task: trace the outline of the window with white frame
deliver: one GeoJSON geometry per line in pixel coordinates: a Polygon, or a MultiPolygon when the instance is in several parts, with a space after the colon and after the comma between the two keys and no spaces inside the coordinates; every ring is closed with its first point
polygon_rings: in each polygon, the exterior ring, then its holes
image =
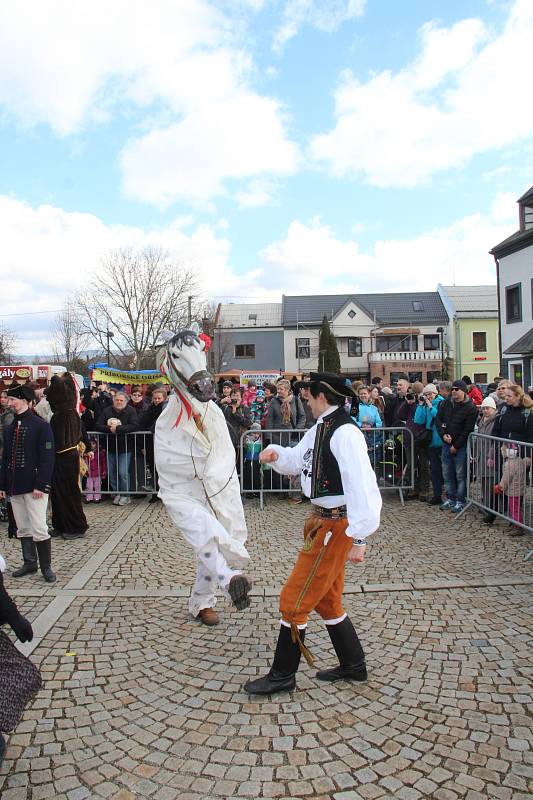
{"type": "Polygon", "coordinates": [[[235,358],[255,358],[255,344],[235,344],[235,358]]]}
{"type": "Polygon", "coordinates": [[[348,337],[347,341],[348,355],[350,357],[362,357],[362,337],[348,337]]]}
{"type": "Polygon", "coordinates": [[[435,351],[440,349],[440,338],[439,334],[424,334],[424,351],[435,351]]]}
{"type": "Polygon", "coordinates": [[[297,338],[295,342],[296,346],[296,359],[310,359],[310,338],[297,338]]]}
{"type": "Polygon", "coordinates": [[[487,352],[487,336],[486,332],[478,332],[472,332],[472,346],[473,352],[487,352]]]}

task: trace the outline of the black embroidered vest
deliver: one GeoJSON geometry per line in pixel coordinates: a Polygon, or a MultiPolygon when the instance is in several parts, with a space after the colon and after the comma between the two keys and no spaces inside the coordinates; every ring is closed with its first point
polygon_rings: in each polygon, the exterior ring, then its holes
{"type": "Polygon", "coordinates": [[[330,448],[331,437],[338,428],[346,424],[356,424],[341,406],[338,409],[325,417],[321,424],[318,424],[314,447],[313,456],[311,499],[344,494],[341,476],[338,464],[330,448]]]}

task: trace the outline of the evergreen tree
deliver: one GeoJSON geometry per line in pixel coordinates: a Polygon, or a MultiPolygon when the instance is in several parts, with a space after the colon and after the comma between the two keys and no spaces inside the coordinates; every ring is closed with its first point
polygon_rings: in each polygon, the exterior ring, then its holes
{"type": "Polygon", "coordinates": [[[332,332],[326,315],[324,315],[320,332],[319,341],[319,360],[318,367],[319,371],[324,371],[336,373],[340,373],[340,357],[338,351],[336,340],[332,332]]]}

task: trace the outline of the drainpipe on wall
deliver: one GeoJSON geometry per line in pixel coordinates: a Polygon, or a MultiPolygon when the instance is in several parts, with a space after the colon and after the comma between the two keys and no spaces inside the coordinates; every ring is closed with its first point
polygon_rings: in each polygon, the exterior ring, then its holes
{"type": "Polygon", "coordinates": [[[503,376],[503,363],[502,340],[502,323],[500,303],[500,285],[499,262],[498,258],[493,255],[496,267],[497,285],[498,320],[498,346],[499,352],[498,356],[499,364],[499,374],[503,376]]]}

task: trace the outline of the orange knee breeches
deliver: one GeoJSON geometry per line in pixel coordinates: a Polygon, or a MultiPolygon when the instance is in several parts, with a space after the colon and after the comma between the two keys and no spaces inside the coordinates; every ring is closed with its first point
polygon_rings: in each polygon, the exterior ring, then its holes
{"type": "Polygon", "coordinates": [[[342,603],[342,594],[344,586],[344,570],[347,557],[354,540],[345,533],[348,526],[348,519],[335,520],[324,519],[311,515],[306,521],[304,531],[304,544],[291,573],[281,592],[280,599],[280,610],[283,620],[287,623],[295,625],[305,624],[311,611],[315,610],[324,619],[336,619],[344,614],[342,603]]]}

